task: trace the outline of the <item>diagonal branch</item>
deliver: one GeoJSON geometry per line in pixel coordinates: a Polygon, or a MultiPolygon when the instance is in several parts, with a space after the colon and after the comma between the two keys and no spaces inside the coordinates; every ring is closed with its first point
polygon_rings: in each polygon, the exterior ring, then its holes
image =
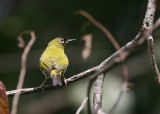
{"type": "Polygon", "coordinates": [[[108,114],[112,114],[114,111],[114,110],[117,106],[120,101],[121,98],[123,94],[127,89],[126,89],[128,85],[128,68],[125,62],[123,62],[123,81],[120,92],[116,100],[116,101],[112,107],[109,111],[108,114]]]}
{"type": "Polygon", "coordinates": [[[120,49],[120,47],[118,43],[108,29],[100,23],[90,15],[90,14],[83,10],[80,10],[76,12],[76,14],[80,14],[87,18],[90,22],[101,30],[108,38],[112,43],[114,46],[116,50],[120,49]]]}
{"type": "Polygon", "coordinates": [[[127,87],[128,84],[124,82],[122,85],[119,95],[115,103],[109,111],[108,114],[112,114],[113,113],[115,108],[119,102],[121,98],[121,97],[125,91],[126,91],[127,87]]]}
{"type": "Polygon", "coordinates": [[[88,97],[86,97],[83,101],[81,105],[78,109],[75,114],[80,114],[81,111],[84,107],[88,99],[88,97]]]}

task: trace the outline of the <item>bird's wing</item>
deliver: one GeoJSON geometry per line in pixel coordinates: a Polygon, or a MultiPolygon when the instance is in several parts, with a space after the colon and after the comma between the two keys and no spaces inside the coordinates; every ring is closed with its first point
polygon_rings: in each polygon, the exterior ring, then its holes
{"type": "Polygon", "coordinates": [[[43,67],[41,68],[45,70],[42,71],[47,70],[47,71],[49,70],[51,71],[52,69],[56,69],[54,70],[58,73],[65,70],[67,68],[69,61],[68,63],[68,59],[64,52],[58,49],[59,48],[51,49],[47,48],[42,55],[40,59],[40,67],[43,67]]]}
{"type": "Polygon", "coordinates": [[[55,59],[52,65],[53,68],[55,68],[55,70],[58,74],[60,71],[63,71],[67,68],[68,64],[68,60],[66,56],[62,56],[64,57],[60,57],[57,59],[55,59]]]}

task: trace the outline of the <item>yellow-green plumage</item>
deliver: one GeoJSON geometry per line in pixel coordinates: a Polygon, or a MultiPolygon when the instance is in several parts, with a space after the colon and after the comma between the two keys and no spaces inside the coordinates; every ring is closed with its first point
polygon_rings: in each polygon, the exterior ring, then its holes
{"type": "MultiPolygon", "coordinates": [[[[61,76],[64,75],[66,68],[67,70],[68,63],[69,65],[68,59],[64,52],[64,49],[66,45],[69,41],[70,40],[66,40],[62,38],[58,37],[59,38],[56,38],[49,42],[47,47],[43,53],[40,58],[40,69],[42,72],[46,77],[46,79],[51,78],[53,79],[53,84],[54,86],[59,85],[61,86],[62,84],[61,80],[61,76]]],[[[70,41],[72,41],[71,39],[70,41]]]]}

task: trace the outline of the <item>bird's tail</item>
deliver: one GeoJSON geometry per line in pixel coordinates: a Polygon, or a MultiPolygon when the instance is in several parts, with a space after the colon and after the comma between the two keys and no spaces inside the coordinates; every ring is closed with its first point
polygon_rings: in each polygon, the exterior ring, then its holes
{"type": "Polygon", "coordinates": [[[55,70],[52,70],[50,75],[51,75],[53,81],[53,85],[56,86],[58,86],[56,85],[62,86],[61,73],[56,73],[55,70]]]}
{"type": "Polygon", "coordinates": [[[55,86],[60,85],[58,86],[62,86],[61,76],[59,75],[53,75],[53,85],[55,86]]]}

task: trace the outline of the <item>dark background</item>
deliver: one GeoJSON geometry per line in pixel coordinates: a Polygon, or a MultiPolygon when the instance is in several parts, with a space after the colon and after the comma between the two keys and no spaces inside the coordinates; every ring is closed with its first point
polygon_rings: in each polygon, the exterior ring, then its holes
{"type": "MultiPolygon", "coordinates": [[[[102,32],[93,25],[88,26],[84,28],[85,23],[89,21],[80,15],[74,15],[75,11],[82,9],[88,12],[109,29],[121,46],[132,40],[136,35],[140,29],[144,16],[147,0],[101,0],[97,1],[95,0],[64,0],[0,0],[0,79],[5,85],[7,91],[15,89],[17,84],[20,71],[20,66],[21,56],[23,49],[18,48],[16,38],[23,30],[31,30],[35,31],[37,39],[28,56],[27,63],[27,70],[23,88],[26,88],[39,86],[44,81],[44,76],[39,69],[39,59],[47,45],[47,43],[56,37],[74,38],[78,41],[67,46],[65,51],[69,58],[70,64],[64,76],[67,78],[99,64],[106,58],[114,52],[115,50],[110,42],[102,32]],[[93,37],[92,52],[90,58],[85,61],[82,58],[81,53],[82,49],[81,38],[86,33],[92,33],[93,37]]],[[[138,49],[131,55],[127,61],[129,68],[129,72],[130,82],[134,83],[135,87],[124,95],[115,111],[115,114],[155,114],[160,113],[160,89],[155,80],[150,63],[150,60],[147,49],[147,43],[146,43],[138,49]]],[[[60,89],[45,92],[35,93],[28,95],[22,95],[20,98],[18,110],[18,114],[74,114],[86,96],[86,93],[88,82],[87,78],[84,79],[60,89]]],[[[105,74],[106,76],[104,84],[103,103],[103,111],[106,112],[111,108],[117,97],[122,83],[122,69],[120,65],[105,74]]],[[[158,45],[160,41],[158,37],[160,36],[159,29],[156,29],[153,34],[155,41],[155,51],[158,64],[160,66],[160,46],[158,45]]],[[[159,16],[159,10],[157,7],[155,18],[155,21],[159,16]]],[[[25,35],[24,38],[27,43],[30,37],[29,35],[25,35]]],[[[9,104],[11,110],[12,97],[9,97],[9,104]]],[[[82,114],[86,114],[86,108],[82,110],[82,114]]],[[[50,79],[46,84],[52,83],[50,79]]]]}

